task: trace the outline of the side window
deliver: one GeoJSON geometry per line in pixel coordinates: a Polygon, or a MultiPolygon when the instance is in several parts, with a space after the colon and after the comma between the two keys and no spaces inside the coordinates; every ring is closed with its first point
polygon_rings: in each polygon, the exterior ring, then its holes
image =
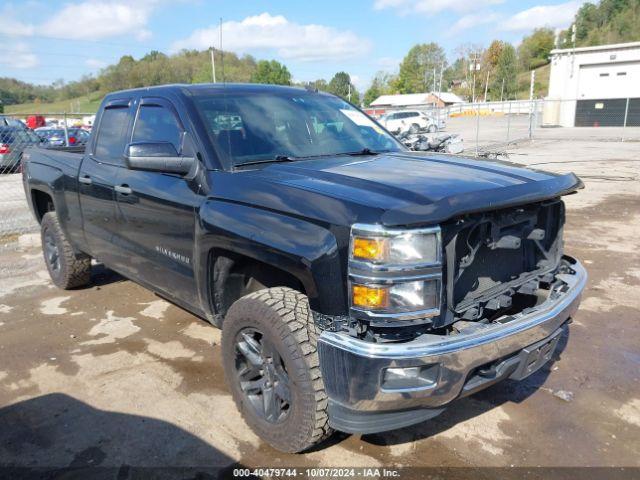
{"type": "Polygon", "coordinates": [[[173,113],[163,106],[151,105],[141,105],[133,132],[133,142],[169,142],[173,144],[178,153],[180,148],[182,130],[179,125],[173,113]]]}
{"type": "Polygon", "coordinates": [[[96,140],[95,155],[98,160],[119,164],[123,163],[123,157],[125,145],[127,142],[128,115],[129,111],[128,107],[120,107],[116,108],[108,108],[104,111],[100,122],[97,141],[96,140]]]}
{"type": "Polygon", "coordinates": [[[418,113],[416,112],[409,112],[405,115],[409,118],[417,117],[418,115],[418,113]]]}

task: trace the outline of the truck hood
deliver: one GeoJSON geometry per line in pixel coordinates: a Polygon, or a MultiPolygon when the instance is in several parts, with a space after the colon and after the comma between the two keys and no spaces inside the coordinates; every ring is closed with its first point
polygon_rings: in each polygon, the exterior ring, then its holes
{"type": "MultiPolygon", "coordinates": [[[[252,185],[248,192],[246,182],[242,194],[235,189],[235,195],[252,197],[236,200],[259,204],[264,207],[317,218],[332,214],[339,204],[345,222],[363,221],[364,210],[374,210],[378,218],[373,221],[387,226],[438,223],[461,214],[500,208],[543,200],[571,193],[584,185],[574,174],[561,175],[518,167],[506,162],[481,161],[457,156],[414,153],[389,153],[374,156],[358,157],[341,156],[274,164],[251,171],[236,171],[233,175],[251,179],[263,185],[252,185]],[[329,210],[324,215],[320,214],[322,204],[329,210]]],[[[232,194],[232,182],[226,182],[226,194],[232,194]]],[[[373,216],[367,211],[366,217],[373,216]]]]}

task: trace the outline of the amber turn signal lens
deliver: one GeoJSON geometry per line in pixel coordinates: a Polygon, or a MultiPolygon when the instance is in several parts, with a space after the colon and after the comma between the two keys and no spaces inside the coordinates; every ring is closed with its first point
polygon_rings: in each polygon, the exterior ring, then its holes
{"type": "Polygon", "coordinates": [[[387,243],[385,239],[379,238],[371,238],[355,237],[353,240],[353,257],[366,260],[377,261],[385,259],[387,255],[387,243]]]}
{"type": "Polygon", "coordinates": [[[389,303],[388,289],[379,287],[371,287],[360,285],[352,285],[352,300],[353,306],[372,309],[387,308],[389,303]]]}

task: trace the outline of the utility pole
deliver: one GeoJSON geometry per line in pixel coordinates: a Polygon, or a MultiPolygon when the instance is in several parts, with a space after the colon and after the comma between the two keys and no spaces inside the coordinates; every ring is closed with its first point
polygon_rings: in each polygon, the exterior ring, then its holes
{"type": "Polygon", "coordinates": [[[533,100],[534,92],[535,74],[535,70],[531,70],[530,89],[530,103],[529,126],[529,139],[532,139],[533,133],[533,127],[534,105],[533,100]]]}
{"type": "Polygon", "coordinates": [[[471,66],[470,66],[473,72],[473,77],[472,98],[471,100],[473,104],[475,102],[475,98],[476,76],[476,71],[479,70],[478,55],[478,53],[473,53],[472,61],[471,66]]]}
{"type": "Polygon", "coordinates": [[[500,100],[501,102],[503,101],[504,87],[505,82],[505,78],[503,76],[501,90],[500,100]]]}
{"type": "Polygon", "coordinates": [[[532,101],[533,101],[534,92],[535,74],[535,70],[532,70],[531,72],[530,83],[530,95],[529,100],[532,101]]]}
{"type": "Polygon", "coordinates": [[[573,77],[574,73],[575,60],[576,38],[576,34],[577,28],[575,22],[571,27],[571,33],[572,31],[571,37],[572,47],[571,60],[571,64],[570,77],[573,77]]]}
{"type": "Polygon", "coordinates": [[[214,55],[215,49],[212,45],[210,48],[211,55],[212,73],[212,77],[213,83],[216,83],[215,61],[214,55]]]}
{"type": "Polygon", "coordinates": [[[491,69],[487,68],[487,74],[485,83],[484,100],[485,104],[487,101],[488,83],[489,76],[490,72],[490,70],[491,69]]]}
{"type": "Polygon", "coordinates": [[[351,84],[349,80],[348,87],[348,101],[351,102],[351,84]]]}
{"type": "MultiPolygon", "coordinates": [[[[438,98],[440,102],[441,100],[442,86],[443,75],[444,65],[444,61],[441,65],[439,82],[438,91],[438,98]]],[[[440,125],[440,108],[438,108],[438,115],[437,119],[438,123],[438,129],[440,125]]],[[[443,101],[443,105],[444,107],[444,103],[443,101]]]]}
{"type": "Polygon", "coordinates": [[[224,55],[222,41],[222,17],[220,17],[219,22],[219,47],[221,54],[220,52],[221,59],[220,57],[221,62],[222,76],[222,80],[223,84],[225,82],[224,67],[224,55]]]}
{"type": "Polygon", "coordinates": [[[433,100],[433,108],[435,111],[436,105],[435,93],[436,91],[436,68],[434,65],[433,72],[433,88],[431,96],[432,96],[433,100]]]}

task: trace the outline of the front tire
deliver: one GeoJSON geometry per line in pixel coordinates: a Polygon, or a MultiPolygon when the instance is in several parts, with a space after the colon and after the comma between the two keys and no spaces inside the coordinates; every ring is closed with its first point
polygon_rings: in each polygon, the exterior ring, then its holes
{"type": "Polygon", "coordinates": [[[435,133],[437,131],[437,127],[434,125],[430,125],[428,128],[428,133],[435,133]]]}
{"type": "Polygon", "coordinates": [[[279,287],[256,291],[237,300],[230,308],[225,318],[222,329],[222,350],[225,375],[235,402],[246,422],[258,436],[278,450],[292,453],[304,451],[328,437],[332,432],[328,424],[327,399],[320,371],[317,350],[317,330],[305,295],[289,288],[279,287]]]}
{"type": "Polygon", "coordinates": [[[46,265],[53,283],[61,289],[71,289],[86,285],[90,282],[91,274],[91,257],[82,253],[76,254],[73,248],[64,235],[55,212],[48,212],[42,217],[41,228],[41,236],[43,252],[46,265]]]}

